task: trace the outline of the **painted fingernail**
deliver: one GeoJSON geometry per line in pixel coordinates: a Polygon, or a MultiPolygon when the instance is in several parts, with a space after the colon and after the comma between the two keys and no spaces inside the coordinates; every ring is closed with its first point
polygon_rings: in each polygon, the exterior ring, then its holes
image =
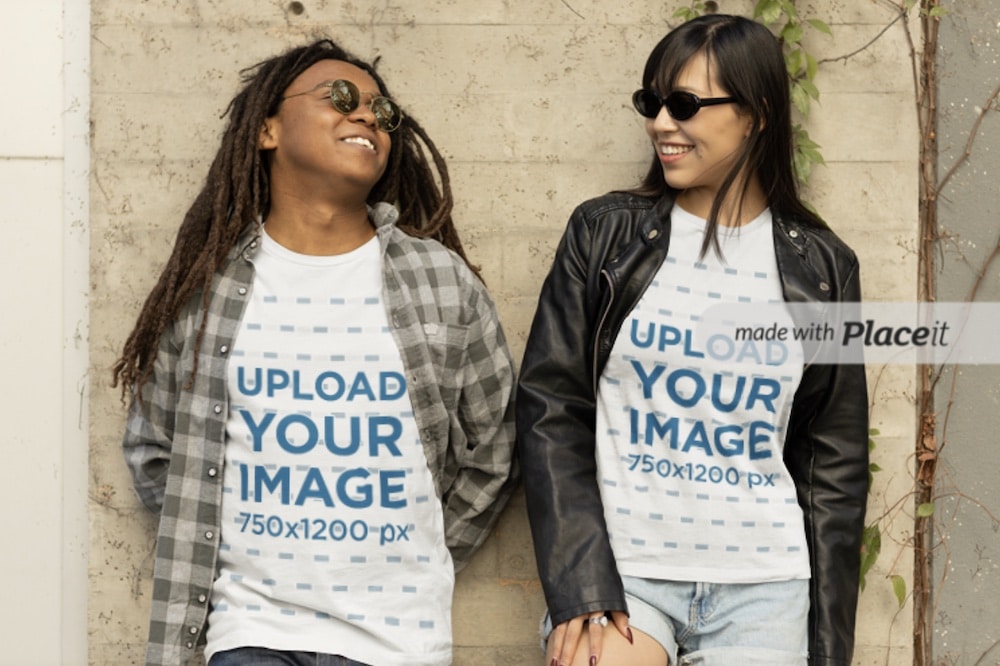
{"type": "Polygon", "coordinates": [[[598,661],[597,656],[591,656],[589,662],[590,666],[596,666],[597,662],[598,661]]]}
{"type": "Polygon", "coordinates": [[[550,666],[559,666],[557,659],[553,658],[550,663],[550,666]]]}
{"type": "Polygon", "coordinates": [[[629,627],[627,628],[628,640],[630,644],[634,644],[633,634],[631,628],[629,627]]]}

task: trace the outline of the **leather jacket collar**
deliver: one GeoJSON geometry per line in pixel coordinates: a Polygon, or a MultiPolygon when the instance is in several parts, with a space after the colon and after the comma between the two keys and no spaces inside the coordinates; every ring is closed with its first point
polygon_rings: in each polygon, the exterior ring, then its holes
{"type": "MultiPolygon", "coordinates": [[[[600,269],[601,285],[605,289],[599,300],[601,307],[596,319],[599,323],[593,354],[593,385],[596,393],[597,381],[603,369],[615,337],[623,321],[645,291],[668,254],[671,227],[670,214],[674,204],[673,198],[668,196],[659,200],[636,218],[634,231],[619,222],[602,224],[600,230],[595,229],[594,247],[605,245],[602,234],[607,234],[608,246],[622,248],[611,252],[600,269]]],[[[834,297],[831,282],[836,276],[823,276],[811,265],[812,255],[829,254],[831,248],[824,247],[821,234],[835,238],[830,231],[811,228],[775,212],[773,228],[775,250],[785,301],[793,303],[815,303],[821,308],[834,297]]]]}

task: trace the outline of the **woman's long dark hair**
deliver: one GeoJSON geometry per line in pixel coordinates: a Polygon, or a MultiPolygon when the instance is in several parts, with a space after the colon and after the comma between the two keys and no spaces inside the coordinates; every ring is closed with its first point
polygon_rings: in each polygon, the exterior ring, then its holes
{"type": "MultiPolygon", "coordinates": [[[[793,169],[793,147],[789,80],[780,43],[768,29],[759,23],[739,16],[708,14],[684,23],[666,35],[653,49],[644,68],[641,85],[664,96],[672,90],[681,71],[690,59],[698,53],[706,54],[716,80],[751,118],[750,134],[716,195],[709,217],[701,253],[703,257],[711,247],[720,252],[717,232],[721,207],[733,186],[741,186],[736,211],[741,208],[750,179],[740,180],[743,169],[757,176],[768,204],[775,213],[796,217],[808,225],[826,227],[825,223],[800,200],[793,169]]],[[[632,191],[639,195],[659,198],[668,194],[676,196],[679,192],[665,183],[662,165],[654,154],[651,165],[640,186],[632,191]]]]}
{"type": "MultiPolygon", "coordinates": [[[[242,71],[243,87],[227,107],[228,122],[205,183],[181,223],[170,258],[146,300],[121,355],[113,367],[113,387],[121,383],[123,395],[133,393],[150,377],[162,333],[196,293],[201,293],[202,320],[196,342],[195,361],[204,336],[212,280],[243,232],[267,213],[270,201],[267,160],[258,147],[259,132],[266,119],[277,113],[284,92],[294,79],[315,63],[327,59],[347,62],[365,71],[377,82],[381,95],[392,96],[372,64],[360,60],[330,40],[324,39],[296,48],[242,71]]],[[[399,210],[398,226],[411,235],[436,239],[468,261],[451,217],[453,202],[446,162],[421,126],[406,113],[400,126],[394,133],[386,170],[369,195],[368,204],[384,201],[394,204],[399,210]]]]}

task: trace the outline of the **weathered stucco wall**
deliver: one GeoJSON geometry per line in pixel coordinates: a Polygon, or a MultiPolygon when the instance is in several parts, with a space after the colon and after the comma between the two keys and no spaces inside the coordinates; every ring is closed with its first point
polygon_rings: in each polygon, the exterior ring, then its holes
{"type": "MultiPolygon", "coordinates": [[[[410,5],[329,0],[279,1],[93,0],[92,318],[90,664],[126,664],[140,661],[149,603],[155,521],[135,501],[119,449],[124,414],[107,372],[169,248],[179,220],[205,175],[221,129],[219,117],[237,87],[237,70],[322,32],[364,57],[382,56],[381,69],[399,100],[425,127],[449,159],[459,226],[496,299],[516,357],[520,356],[538,290],[571,207],[583,199],[637,182],[649,156],[642,124],[628,103],[648,51],[668,28],[678,3],[593,0],[428,0],[410,5]]],[[[866,296],[880,300],[909,300],[915,295],[916,141],[911,73],[903,33],[893,28],[862,54],[820,66],[821,104],[814,108],[810,128],[829,165],[816,171],[809,199],[861,256],[866,296]]],[[[543,603],[535,574],[522,497],[518,495],[485,548],[459,578],[455,606],[455,664],[538,664],[537,626],[543,603]]],[[[913,433],[913,370],[895,369],[873,375],[873,420],[882,433],[875,454],[884,470],[872,497],[872,514],[880,514],[905,491],[913,433]]],[[[900,612],[884,575],[888,566],[908,577],[908,555],[893,553],[892,538],[884,538],[883,555],[862,597],[857,664],[907,664],[910,640],[908,611],[900,612]]],[[[814,36],[812,49],[822,58],[837,58],[861,48],[892,20],[892,13],[879,4],[816,0],[801,10],[832,24],[835,37],[814,36]]],[[[747,14],[753,2],[719,2],[723,11],[747,14]]],[[[908,525],[889,525],[886,530],[904,540],[908,525]]]]}
{"type": "MultiPolygon", "coordinates": [[[[1000,458],[995,435],[1000,427],[1000,387],[997,366],[962,366],[946,372],[935,393],[941,455],[937,475],[933,581],[934,595],[933,653],[936,665],[1000,664],[1000,624],[995,604],[1000,591],[1000,487],[1000,458]]],[[[943,236],[937,297],[939,301],[968,301],[977,281],[976,301],[1000,301],[1000,265],[991,257],[1000,242],[1000,190],[997,186],[1000,161],[1000,100],[990,98],[1000,83],[1000,0],[964,0],[945,3],[949,13],[942,19],[938,57],[940,112],[938,131],[939,176],[943,178],[970,146],[969,159],[956,170],[939,200],[938,219],[943,236]]]]}

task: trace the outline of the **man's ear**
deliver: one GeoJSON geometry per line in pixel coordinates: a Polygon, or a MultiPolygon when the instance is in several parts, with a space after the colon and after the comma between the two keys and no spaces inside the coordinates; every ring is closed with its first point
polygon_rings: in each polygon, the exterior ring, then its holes
{"type": "Polygon", "coordinates": [[[258,139],[258,148],[261,150],[271,150],[277,147],[277,122],[274,116],[266,118],[261,128],[258,139]]]}

